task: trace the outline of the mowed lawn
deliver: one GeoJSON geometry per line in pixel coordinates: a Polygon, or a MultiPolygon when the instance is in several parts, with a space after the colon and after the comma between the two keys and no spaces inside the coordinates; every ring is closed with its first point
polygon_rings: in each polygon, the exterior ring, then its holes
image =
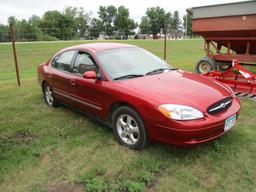
{"type": "MultiPolygon", "coordinates": [[[[234,130],[213,142],[193,147],[180,147],[153,142],[145,149],[141,151],[130,150],[118,144],[114,138],[111,130],[105,126],[85,116],[66,107],[50,108],[44,102],[41,90],[37,83],[37,66],[48,59],[57,51],[67,46],[83,43],[87,43],[90,41],[79,41],[75,42],[23,43],[17,44],[18,59],[20,64],[21,79],[22,87],[16,87],[15,74],[11,44],[0,44],[0,192],[11,192],[16,191],[21,192],[66,191],[130,191],[175,191],[179,192],[202,191],[237,191],[246,192],[256,191],[256,102],[243,99],[240,118],[234,130]]],[[[203,55],[203,40],[178,40],[176,41],[168,41],[168,62],[175,67],[194,72],[194,65],[203,55]]],[[[163,57],[163,41],[155,40],[130,41],[117,41],[137,45],[163,57]]]]}

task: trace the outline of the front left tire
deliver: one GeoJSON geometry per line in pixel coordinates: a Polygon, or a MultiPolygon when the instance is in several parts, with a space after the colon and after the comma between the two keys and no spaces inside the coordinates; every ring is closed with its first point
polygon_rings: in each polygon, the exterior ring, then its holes
{"type": "Polygon", "coordinates": [[[112,120],[112,125],[114,134],[119,143],[129,148],[134,149],[142,149],[146,146],[148,142],[147,133],[142,119],[138,113],[135,110],[128,106],[121,106],[113,113],[112,120]]]}

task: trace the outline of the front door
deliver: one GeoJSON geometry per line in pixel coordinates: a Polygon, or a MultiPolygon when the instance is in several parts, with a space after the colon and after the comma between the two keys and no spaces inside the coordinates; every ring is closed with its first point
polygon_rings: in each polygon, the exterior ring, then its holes
{"type": "Polygon", "coordinates": [[[103,107],[106,106],[106,102],[108,101],[108,96],[105,91],[103,85],[105,82],[104,80],[88,79],[84,79],[83,74],[87,71],[94,71],[98,74],[98,67],[96,63],[90,54],[87,53],[80,50],[77,54],[74,64],[73,70],[75,79],[76,87],[77,104],[76,107],[77,108],[85,112],[97,117],[102,118],[103,112],[103,107]]]}

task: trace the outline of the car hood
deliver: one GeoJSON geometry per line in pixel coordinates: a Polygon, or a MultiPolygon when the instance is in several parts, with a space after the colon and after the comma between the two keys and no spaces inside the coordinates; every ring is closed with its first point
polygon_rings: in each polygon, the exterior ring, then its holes
{"type": "Polygon", "coordinates": [[[231,90],[227,87],[216,81],[207,78],[200,75],[189,72],[180,71],[172,71],[155,75],[151,75],[138,78],[129,79],[120,81],[121,84],[140,93],[144,93],[145,96],[148,95],[148,98],[152,98],[159,104],[168,104],[166,103],[177,104],[188,105],[196,108],[202,111],[206,111],[207,107],[212,104],[224,98],[232,95],[231,90]]]}

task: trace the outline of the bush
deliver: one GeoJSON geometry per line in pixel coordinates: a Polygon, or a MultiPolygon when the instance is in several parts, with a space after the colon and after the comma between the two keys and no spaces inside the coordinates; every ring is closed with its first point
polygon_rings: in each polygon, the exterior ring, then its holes
{"type": "Polygon", "coordinates": [[[40,40],[43,41],[58,41],[59,39],[55,37],[48,35],[43,35],[40,40]]]}

